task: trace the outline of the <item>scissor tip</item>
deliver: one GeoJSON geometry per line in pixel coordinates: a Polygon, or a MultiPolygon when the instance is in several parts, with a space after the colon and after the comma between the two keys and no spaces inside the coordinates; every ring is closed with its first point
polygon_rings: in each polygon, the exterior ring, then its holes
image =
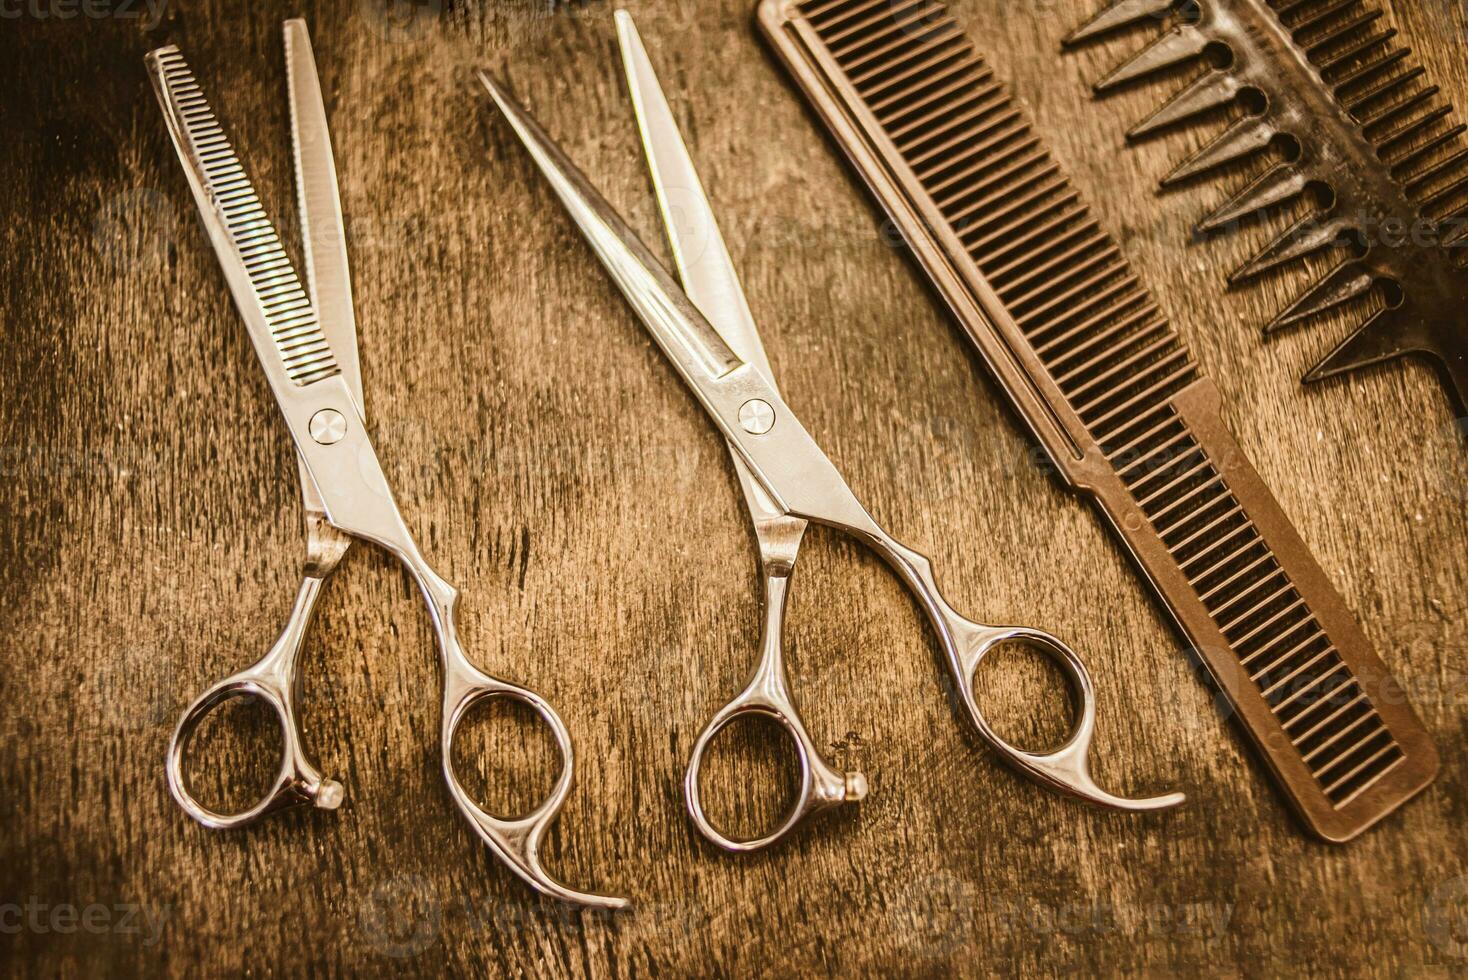
{"type": "Polygon", "coordinates": [[[329,779],[322,782],[314,801],[316,807],[329,810],[335,810],[343,803],[345,793],[343,785],[339,781],[329,779]]]}
{"type": "Polygon", "coordinates": [[[614,14],[614,20],[620,47],[625,58],[629,57],[629,50],[635,50],[637,56],[642,62],[647,62],[647,56],[634,20],[630,12],[624,9],[619,9],[614,14]]]}
{"type": "Polygon", "coordinates": [[[499,84],[486,70],[480,69],[475,71],[477,77],[497,103],[502,103],[505,96],[505,93],[499,84]]]}

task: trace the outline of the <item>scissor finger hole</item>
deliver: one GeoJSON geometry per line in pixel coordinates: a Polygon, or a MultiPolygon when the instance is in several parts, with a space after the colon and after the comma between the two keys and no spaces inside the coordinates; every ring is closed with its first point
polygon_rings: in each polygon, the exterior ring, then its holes
{"type": "Polygon", "coordinates": [[[776,719],[763,714],[753,713],[738,716],[709,740],[698,778],[699,797],[706,820],[721,834],[732,841],[750,841],[771,833],[785,821],[800,796],[800,754],[792,736],[776,719]]]}
{"type": "Polygon", "coordinates": [[[237,691],[217,701],[183,738],[181,765],[182,780],[190,796],[202,806],[217,813],[236,814],[251,809],[272,792],[284,761],[285,739],[278,714],[269,701],[249,691],[237,691]]]}
{"type": "Polygon", "coordinates": [[[1039,642],[1021,637],[999,641],[979,660],[972,681],[975,701],[991,728],[1011,746],[1033,753],[1044,753],[1057,749],[1068,740],[1075,728],[1080,695],[1068,673],[1039,642]]]}
{"type": "Polygon", "coordinates": [[[564,765],[552,728],[531,705],[509,696],[493,695],[480,698],[466,709],[451,745],[451,762],[455,775],[465,792],[485,811],[504,820],[530,813],[551,795],[564,765]]]}

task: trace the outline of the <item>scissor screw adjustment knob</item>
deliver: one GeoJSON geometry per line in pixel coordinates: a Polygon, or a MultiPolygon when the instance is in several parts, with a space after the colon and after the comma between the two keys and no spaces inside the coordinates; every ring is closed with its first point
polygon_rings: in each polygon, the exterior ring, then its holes
{"type": "Polygon", "coordinates": [[[769,432],[775,423],[775,413],[773,407],[764,400],[756,398],[746,401],[739,410],[739,421],[741,426],[747,433],[759,435],[769,432]]]}
{"type": "Polygon", "coordinates": [[[318,443],[324,445],[332,445],[344,438],[347,428],[346,419],[341,413],[333,409],[323,409],[313,415],[309,424],[309,431],[312,438],[318,443]]]}

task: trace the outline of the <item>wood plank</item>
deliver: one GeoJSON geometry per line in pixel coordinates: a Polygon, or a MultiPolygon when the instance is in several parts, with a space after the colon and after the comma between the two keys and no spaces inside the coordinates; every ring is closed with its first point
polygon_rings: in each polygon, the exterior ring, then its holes
{"type": "MultiPolygon", "coordinates": [[[[1253,327],[1282,305],[1303,275],[1227,293],[1221,275],[1251,250],[1250,235],[1185,246],[1187,228],[1223,191],[1211,185],[1155,196],[1153,182],[1212,132],[1201,126],[1121,150],[1122,135],[1164,92],[1147,85],[1092,103],[1088,83],[1145,31],[1061,57],[1057,46],[1094,0],[951,3],[1222,389],[1229,422],[1410,696],[1443,752],[1443,774],[1421,799],[1343,849],[1307,840],[1179,650],[1179,639],[1089,510],[1048,477],[1019,426],[754,35],[750,0],[630,3],[714,202],[787,397],[877,516],[932,557],[954,604],[980,618],[1044,625],[1081,650],[1098,681],[1100,781],[1136,793],[1185,788],[1185,809],[1140,818],[1097,812],[1041,791],[1004,768],[960,723],[919,610],[874,557],[820,529],[808,538],[789,614],[792,677],[808,726],[840,766],[869,774],[872,795],[766,854],[732,859],[704,843],[683,814],[680,781],[693,738],[748,672],[759,623],[752,543],[723,445],[594,261],[470,76],[475,65],[499,72],[651,242],[657,222],[617,64],[610,3],[470,2],[400,23],[378,1],[176,0],[151,31],[145,19],[19,16],[2,22],[0,300],[9,327],[0,354],[0,620],[9,660],[0,765],[0,952],[18,975],[436,972],[555,975],[1059,972],[1449,974],[1468,956],[1468,852],[1462,847],[1467,465],[1426,368],[1394,367],[1303,392],[1295,380],[1344,330],[1335,322],[1262,342],[1253,327]],[[307,737],[320,766],[347,782],[341,811],[285,815],[237,833],[195,827],[168,798],[161,763],[176,713],[205,685],[263,653],[281,627],[298,580],[302,547],[293,460],[169,146],[141,61],[150,47],[177,42],[191,60],[281,226],[295,236],[279,20],[308,18],[328,100],[354,269],[368,414],[399,501],[435,566],[462,589],[463,639],[486,667],[550,697],[577,737],[577,787],[547,850],[566,881],[633,896],[634,912],[600,916],[540,903],[489,856],[455,812],[437,773],[438,678],[429,625],[407,576],[381,553],[357,548],[328,588],[307,648],[307,737]]],[[[548,746],[531,726],[512,721],[475,734],[464,764],[496,800],[527,799],[547,783],[548,746]]],[[[1418,0],[1390,11],[1446,93],[1468,105],[1467,16],[1456,0],[1418,0]]],[[[1022,660],[985,682],[985,704],[1027,738],[1063,731],[1064,711],[1039,665],[1022,660]]],[[[770,745],[751,737],[720,754],[705,793],[779,795],[770,745]]],[[[219,737],[208,744],[232,794],[246,787],[250,740],[219,737]]],[[[770,806],[726,807],[730,820],[768,818],[770,806]]]]}

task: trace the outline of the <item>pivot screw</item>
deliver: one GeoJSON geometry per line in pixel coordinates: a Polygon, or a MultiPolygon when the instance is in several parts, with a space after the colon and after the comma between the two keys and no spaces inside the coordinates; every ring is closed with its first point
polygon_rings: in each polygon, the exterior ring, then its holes
{"type": "Polygon", "coordinates": [[[336,410],[327,408],[319,411],[312,416],[309,425],[309,433],[316,442],[322,445],[332,445],[344,438],[347,430],[346,418],[336,410]]]}
{"type": "Polygon", "coordinates": [[[764,400],[756,398],[746,401],[739,410],[739,421],[741,426],[746,432],[757,435],[766,433],[771,430],[775,421],[775,415],[773,407],[764,400]]]}

